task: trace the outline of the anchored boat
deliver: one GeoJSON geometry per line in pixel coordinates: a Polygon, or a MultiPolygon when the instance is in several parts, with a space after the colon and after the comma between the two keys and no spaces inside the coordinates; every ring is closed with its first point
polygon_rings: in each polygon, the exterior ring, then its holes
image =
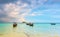
{"type": "Polygon", "coordinates": [[[13,27],[17,27],[17,23],[15,22],[13,25],[13,27]]]}

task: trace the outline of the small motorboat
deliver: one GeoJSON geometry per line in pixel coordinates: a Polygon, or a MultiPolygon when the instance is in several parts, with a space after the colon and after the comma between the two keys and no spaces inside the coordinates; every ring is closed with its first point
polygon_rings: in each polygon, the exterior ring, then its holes
{"type": "Polygon", "coordinates": [[[22,22],[22,23],[26,23],[25,24],[33,27],[33,23],[29,22],[30,23],[26,22],[22,22]]]}
{"type": "Polygon", "coordinates": [[[15,23],[14,22],[13,27],[17,27],[17,23],[15,23]]]}
{"type": "Polygon", "coordinates": [[[56,25],[56,23],[51,23],[51,25],[56,25]]]}
{"type": "Polygon", "coordinates": [[[25,24],[33,27],[33,23],[27,23],[25,24]]]}
{"type": "Polygon", "coordinates": [[[27,22],[23,22],[21,23],[25,23],[27,22]]]}

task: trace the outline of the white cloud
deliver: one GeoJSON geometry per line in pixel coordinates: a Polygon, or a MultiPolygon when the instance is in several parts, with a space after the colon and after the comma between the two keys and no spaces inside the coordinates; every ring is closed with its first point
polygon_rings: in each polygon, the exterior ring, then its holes
{"type": "MultiPolygon", "coordinates": [[[[28,0],[29,2],[28,3],[24,1],[24,4],[22,0],[18,0],[17,2],[13,3],[8,3],[4,4],[3,9],[5,10],[3,10],[6,15],[7,15],[6,18],[6,19],[10,19],[7,21],[13,21],[13,22],[17,20],[18,22],[22,21],[20,22],[25,21],[26,21],[25,16],[32,16],[41,15],[43,14],[37,14],[35,13],[29,14],[30,10],[31,12],[33,8],[38,8],[36,7],[40,6],[45,2],[47,1],[45,0],[37,0],[39,1],[33,0],[28,0]],[[27,4],[30,2],[32,4],[27,4]],[[12,18],[13,18],[13,19],[12,20],[12,18]]],[[[4,20],[3,17],[2,20],[4,20]]],[[[0,11],[1,13],[1,9],[0,11]]]]}
{"type": "Polygon", "coordinates": [[[23,3],[27,3],[31,8],[36,8],[42,5],[49,0],[19,0],[23,3]]]}
{"type": "Polygon", "coordinates": [[[42,5],[49,0],[33,0],[31,3],[31,7],[34,8],[40,7],[42,5]]]}
{"type": "Polygon", "coordinates": [[[18,8],[15,4],[9,3],[10,4],[6,4],[4,9],[9,17],[16,17],[19,13],[19,6],[18,8]]]}
{"type": "MultiPolygon", "coordinates": [[[[14,3],[8,3],[10,4],[5,4],[4,7],[5,5],[4,10],[9,18],[13,18],[21,21],[18,22],[25,21],[26,19],[25,18],[26,14],[27,14],[32,10],[27,8],[27,9],[24,8],[28,6],[26,3],[21,6],[17,5],[14,3]],[[21,15],[21,13],[22,13],[22,14],[21,15]]],[[[10,19],[11,21],[13,20],[11,19],[10,19]]],[[[15,20],[14,19],[14,21],[15,21],[15,20]]]]}
{"type": "Polygon", "coordinates": [[[60,16],[60,15],[54,15],[50,17],[54,18],[58,18],[59,20],[60,16]]]}
{"type": "Polygon", "coordinates": [[[16,4],[19,5],[22,3],[19,1],[17,1],[16,4]]]}
{"type": "Polygon", "coordinates": [[[35,14],[31,14],[31,16],[35,16],[35,14]]]}
{"type": "Polygon", "coordinates": [[[0,10],[0,14],[2,12],[1,8],[0,10]]]}
{"type": "Polygon", "coordinates": [[[23,13],[22,16],[26,16],[24,15],[29,16],[38,16],[45,15],[43,13],[39,12],[34,12],[30,13],[23,13]]]}
{"type": "Polygon", "coordinates": [[[3,22],[7,22],[11,21],[11,19],[6,17],[2,17],[4,18],[0,18],[0,20],[5,21],[3,22]]]}
{"type": "Polygon", "coordinates": [[[31,13],[31,16],[39,16],[44,15],[42,12],[39,11],[31,13]]]}
{"type": "Polygon", "coordinates": [[[28,15],[29,16],[40,16],[44,14],[40,14],[36,13],[38,14],[33,13],[28,15]]]}

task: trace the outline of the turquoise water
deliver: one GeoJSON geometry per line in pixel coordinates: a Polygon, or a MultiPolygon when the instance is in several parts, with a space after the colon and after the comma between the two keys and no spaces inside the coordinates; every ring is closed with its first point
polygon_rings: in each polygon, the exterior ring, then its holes
{"type": "Polygon", "coordinates": [[[8,33],[12,31],[17,31],[19,33],[20,32],[24,32],[31,35],[38,34],[43,34],[56,35],[60,35],[60,24],[53,25],[46,23],[48,24],[40,23],[35,23],[33,27],[27,25],[22,23],[18,23],[18,25],[14,30],[13,25],[13,23],[0,23],[0,34],[4,34],[8,33]]]}
{"type": "Polygon", "coordinates": [[[11,23],[0,23],[0,34],[5,34],[11,32],[12,28],[12,27],[11,23]]]}

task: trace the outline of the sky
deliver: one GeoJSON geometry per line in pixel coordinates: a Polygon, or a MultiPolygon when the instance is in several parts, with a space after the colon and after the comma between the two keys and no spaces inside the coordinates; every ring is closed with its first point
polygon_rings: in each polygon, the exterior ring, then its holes
{"type": "Polygon", "coordinates": [[[0,0],[0,22],[24,22],[22,21],[31,22],[60,22],[60,0],[0,0]]]}

